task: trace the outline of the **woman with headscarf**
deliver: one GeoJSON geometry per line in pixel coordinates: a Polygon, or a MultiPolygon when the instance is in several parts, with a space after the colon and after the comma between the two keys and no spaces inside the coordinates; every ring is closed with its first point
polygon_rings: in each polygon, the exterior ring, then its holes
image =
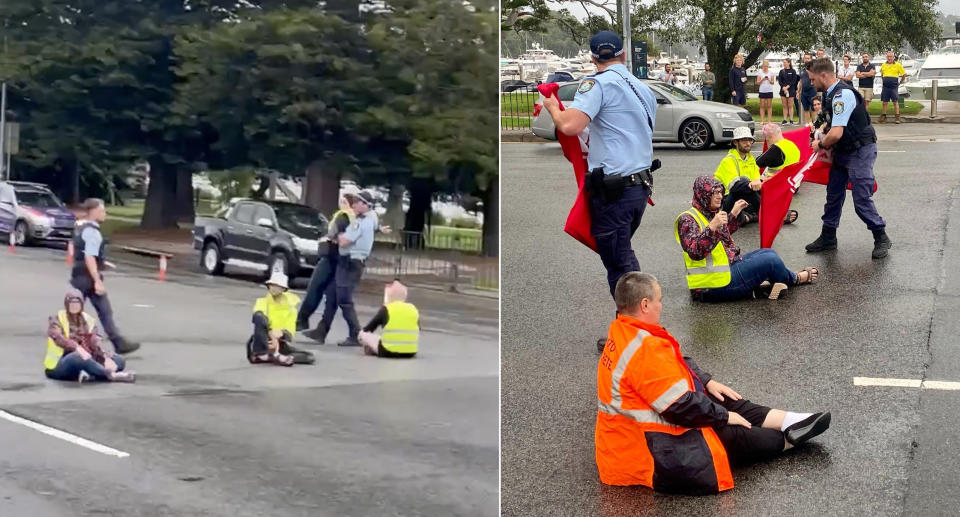
{"type": "Polygon", "coordinates": [[[44,363],[45,373],[48,378],[56,380],[84,382],[88,380],[118,382],[135,382],[135,373],[124,371],[125,360],[118,354],[107,354],[100,346],[101,339],[96,328],[96,322],[93,317],[84,312],[84,298],[79,290],[71,288],[66,294],[64,300],[64,308],[49,318],[47,348],[44,363]]]}
{"type": "Polygon", "coordinates": [[[721,209],[724,187],[719,181],[704,174],[695,180],[692,207],[678,216],[675,222],[675,236],[683,251],[686,269],[686,276],[691,295],[695,300],[707,302],[719,302],[761,297],[777,299],[782,291],[791,286],[813,283],[818,277],[818,268],[808,267],[795,273],[787,269],[782,260],[773,249],[762,248],[741,255],[741,250],[734,243],[731,236],[739,227],[737,215],[748,205],[744,200],[737,201],[729,215],[721,209]]]}

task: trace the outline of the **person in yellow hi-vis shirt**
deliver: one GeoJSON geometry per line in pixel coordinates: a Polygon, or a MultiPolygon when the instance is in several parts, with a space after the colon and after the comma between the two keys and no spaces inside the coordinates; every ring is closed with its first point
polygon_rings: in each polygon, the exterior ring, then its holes
{"type": "Polygon", "coordinates": [[[418,310],[414,305],[406,302],[407,296],[407,288],[400,281],[396,279],[385,288],[384,304],[378,312],[362,330],[359,336],[359,340],[363,345],[365,354],[375,356],[387,358],[411,358],[415,356],[418,350],[419,335],[420,329],[418,310]],[[380,337],[372,333],[380,326],[385,327],[380,337]]]}
{"type": "Polygon", "coordinates": [[[314,355],[310,352],[297,349],[290,344],[296,329],[297,312],[300,301],[299,297],[289,292],[288,279],[284,273],[274,272],[266,283],[268,293],[255,302],[252,321],[254,326],[254,332],[247,342],[247,359],[252,364],[271,363],[283,366],[291,366],[295,363],[300,364],[313,364],[315,360],[314,355]]]}
{"type": "Polygon", "coordinates": [[[907,76],[906,72],[901,63],[895,61],[895,55],[892,51],[886,53],[886,62],[881,65],[882,89],[881,93],[882,109],[882,113],[878,123],[885,123],[887,116],[887,106],[888,102],[894,102],[895,118],[895,124],[901,123],[898,99],[898,87],[905,81],[907,76]]]}

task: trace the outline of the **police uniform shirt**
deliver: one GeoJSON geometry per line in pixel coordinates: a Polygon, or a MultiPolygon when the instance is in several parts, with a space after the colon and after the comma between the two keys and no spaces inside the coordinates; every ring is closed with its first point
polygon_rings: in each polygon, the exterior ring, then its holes
{"type": "Polygon", "coordinates": [[[368,212],[358,216],[355,220],[347,229],[344,235],[349,243],[339,249],[340,256],[348,256],[353,259],[365,260],[371,253],[374,241],[375,234],[377,227],[377,217],[368,212]]]}
{"type": "Polygon", "coordinates": [[[103,241],[102,235],[99,229],[99,224],[95,222],[91,222],[91,226],[85,227],[81,234],[81,238],[84,243],[84,256],[98,257],[100,253],[100,248],[103,241]]]}
{"type": "MultiPolygon", "coordinates": [[[[856,97],[853,91],[849,89],[844,89],[839,95],[834,98],[832,106],[833,113],[830,127],[846,127],[853,111],[856,106],[856,97]]],[[[833,91],[838,86],[839,81],[828,89],[825,97],[829,97],[833,91]]]]}
{"type": "Polygon", "coordinates": [[[633,76],[622,63],[609,66],[605,71],[585,79],[581,82],[570,108],[577,109],[590,117],[590,147],[587,159],[590,170],[602,167],[606,175],[628,175],[650,167],[652,160],[652,127],[655,123],[656,99],[651,89],[633,76]],[[637,90],[635,94],[630,84],[637,90]]]}

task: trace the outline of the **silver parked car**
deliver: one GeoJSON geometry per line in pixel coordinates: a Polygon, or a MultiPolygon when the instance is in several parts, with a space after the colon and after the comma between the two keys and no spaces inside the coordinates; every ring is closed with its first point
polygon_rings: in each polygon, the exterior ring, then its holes
{"type": "MultiPolygon", "coordinates": [[[[725,144],[731,142],[734,130],[738,127],[748,127],[751,131],[755,131],[755,124],[751,114],[745,109],[721,103],[701,100],[682,89],[654,80],[641,80],[653,90],[658,103],[654,128],[654,142],[682,142],[688,149],[699,150],[708,148],[712,143],[725,144]]],[[[556,141],[556,130],[552,119],[546,110],[537,109],[538,112],[531,124],[532,132],[539,137],[556,141]]],[[[573,101],[579,82],[560,84],[558,97],[566,105],[573,101]]],[[[542,106],[542,94],[535,103],[542,106]]]]}
{"type": "Polygon", "coordinates": [[[18,181],[0,182],[0,233],[8,234],[13,233],[17,246],[30,245],[43,241],[66,241],[73,238],[76,220],[75,216],[44,184],[18,181]]]}

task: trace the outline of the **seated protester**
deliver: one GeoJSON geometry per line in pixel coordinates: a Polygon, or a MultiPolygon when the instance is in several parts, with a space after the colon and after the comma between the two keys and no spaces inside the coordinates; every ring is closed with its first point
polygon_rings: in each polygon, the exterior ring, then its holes
{"type": "Polygon", "coordinates": [[[247,358],[251,364],[272,363],[283,366],[291,366],[295,363],[300,364],[313,364],[315,359],[311,352],[300,350],[291,345],[296,326],[297,312],[300,297],[288,292],[288,280],[286,274],[274,272],[266,283],[268,294],[256,301],[253,311],[254,332],[247,343],[247,358]]]}
{"type": "Polygon", "coordinates": [[[715,178],[725,187],[726,191],[722,204],[722,209],[727,212],[731,212],[736,201],[743,199],[749,204],[740,214],[739,221],[741,226],[758,221],[759,216],[761,179],[759,169],[753,155],[750,152],[755,140],[753,133],[748,127],[739,127],[734,130],[732,142],[734,146],[720,162],[714,174],[715,178]]]}
{"type": "Polygon", "coordinates": [[[107,354],[101,347],[101,338],[97,332],[95,319],[84,311],[84,297],[79,290],[71,288],[66,294],[64,300],[64,309],[49,318],[47,348],[44,363],[45,373],[48,378],[56,380],[84,382],[88,380],[115,382],[135,382],[135,373],[124,371],[126,361],[118,354],[107,354]]]}
{"type": "Polygon", "coordinates": [[[364,354],[388,358],[410,358],[415,356],[418,350],[418,343],[420,327],[418,309],[413,305],[406,302],[407,294],[407,288],[398,280],[394,280],[385,289],[384,304],[378,312],[362,330],[359,338],[364,347],[364,354]],[[385,328],[379,339],[373,332],[381,326],[385,328]]]}
{"type": "MultiPolygon", "coordinates": [[[[762,127],[767,149],[756,161],[758,166],[766,169],[763,175],[764,181],[786,167],[800,162],[800,150],[792,141],[783,137],[780,127],[775,124],[766,124],[762,127]]],[[[791,224],[798,218],[798,211],[789,209],[784,221],[785,224],[791,224]]]]}
{"type": "Polygon", "coordinates": [[[598,409],[595,428],[595,456],[601,482],[610,485],[643,485],[660,492],[710,494],[734,488],[730,464],[741,465],[772,458],[793,447],[801,445],[830,428],[830,412],[810,414],[773,409],[750,402],[728,386],[720,383],[688,357],[684,356],[676,339],[661,326],[662,292],[656,278],[646,273],[628,272],[618,280],[614,294],[618,315],[609,327],[608,338],[597,368],[598,409]]]}
{"type": "Polygon", "coordinates": [[[811,283],[818,278],[818,268],[809,267],[795,273],[788,270],[781,259],[773,249],[765,248],[754,250],[741,256],[740,248],[734,245],[731,235],[740,227],[736,215],[748,204],[741,199],[734,206],[729,219],[727,213],[721,209],[723,186],[714,178],[703,175],[695,179],[692,208],[680,214],[675,220],[675,236],[682,249],[686,268],[686,279],[693,299],[705,302],[719,302],[762,297],[777,299],[782,291],[791,286],[811,283]]]}

